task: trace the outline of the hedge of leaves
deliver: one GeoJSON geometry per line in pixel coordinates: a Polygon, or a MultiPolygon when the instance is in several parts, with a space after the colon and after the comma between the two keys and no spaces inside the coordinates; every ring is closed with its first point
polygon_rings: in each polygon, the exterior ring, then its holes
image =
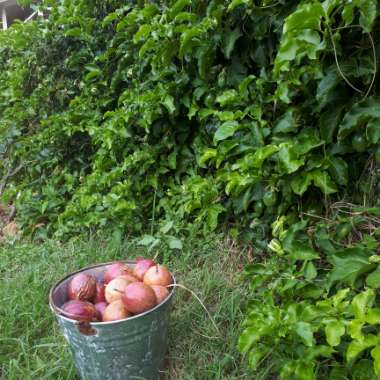
{"type": "Polygon", "coordinates": [[[277,372],[285,379],[314,379],[318,372],[337,380],[348,376],[358,355],[365,355],[359,363],[373,375],[371,354],[375,361],[375,372],[380,375],[380,358],[377,333],[377,314],[374,282],[366,283],[362,277],[377,268],[373,255],[377,247],[372,231],[365,240],[351,247],[321,246],[318,231],[330,232],[329,227],[299,219],[302,213],[324,215],[330,203],[344,197],[361,196],[368,190],[360,181],[371,160],[380,161],[380,99],[377,95],[377,72],[380,50],[378,9],[376,0],[326,1],[254,0],[197,0],[123,2],[116,0],[45,0],[40,8],[49,7],[49,18],[26,24],[19,24],[0,34],[0,174],[7,183],[4,199],[16,204],[19,219],[26,229],[68,234],[91,228],[110,226],[140,233],[150,226],[152,217],[164,226],[160,231],[165,234],[172,229],[202,229],[206,234],[225,222],[232,233],[254,243],[256,249],[266,249],[267,238],[272,233],[270,262],[250,269],[254,279],[253,295],[261,301],[252,303],[240,344],[254,368],[267,359],[278,361],[277,372]],[[355,272],[348,281],[338,275],[332,280],[335,266],[339,267],[346,256],[362,262],[349,268],[355,272]],[[320,287],[310,295],[302,288],[309,285],[320,287]],[[279,284],[286,273],[291,283],[279,284]],[[277,230],[271,232],[270,225],[274,220],[277,230]],[[368,336],[361,331],[369,326],[368,336]]]}

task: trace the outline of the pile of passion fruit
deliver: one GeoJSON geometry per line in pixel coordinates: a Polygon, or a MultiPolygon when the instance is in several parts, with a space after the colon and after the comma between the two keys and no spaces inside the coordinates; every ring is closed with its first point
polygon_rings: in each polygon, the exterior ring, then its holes
{"type": "Polygon", "coordinates": [[[173,278],[170,272],[165,266],[157,264],[152,259],[138,258],[134,267],[122,262],[116,262],[107,266],[101,282],[91,275],[83,273],[76,274],[69,283],[67,293],[68,300],[62,307],[63,314],[67,317],[78,321],[99,322],[109,322],[123,319],[146,312],[162,302],[168,297],[173,278]]]}

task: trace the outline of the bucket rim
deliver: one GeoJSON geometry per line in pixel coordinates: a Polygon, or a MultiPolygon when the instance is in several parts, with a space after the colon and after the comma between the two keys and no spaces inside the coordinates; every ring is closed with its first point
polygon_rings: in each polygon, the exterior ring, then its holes
{"type": "MultiPolygon", "coordinates": [[[[58,286],[71,277],[84,271],[114,264],[116,262],[122,262],[128,264],[136,264],[136,260],[118,260],[109,262],[96,264],[85,267],[78,270],[67,275],[55,283],[51,288],[49,292],[49,304],[50,308],[55,315],[65,320],[74,324],[79,324],[82,322],[77,320],[67,317],[62,309],[55,304],[53,300],[53,294],[55,290],[58,286]]],[[[158,309],[163,306],[170,301],[175,291],[176,286],[172,286],[168,297],[164,301],[157,305],[153,308],[146,311],[142,313],[129,317],[115,321],[103,322],[88,322],[88,325],[93,326],[103,326],[115,324],[124,322],[129,320],[133,320],[146,315],[158,309]]],[[[176,285],[176,279],[173,273],[170,272],[173,280],[172,285],[176,285]]]]}

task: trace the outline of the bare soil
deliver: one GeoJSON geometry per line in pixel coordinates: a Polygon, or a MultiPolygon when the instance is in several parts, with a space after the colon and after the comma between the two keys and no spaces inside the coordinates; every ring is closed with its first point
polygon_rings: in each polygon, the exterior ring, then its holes
{"type": "Polygon", "coordinates": [[[14,212],[13,211],[12,206],[5,205],[0,203],[0,243],[4,238],[6,236],[16,236],[19,230],[17,225],[13,220],[13,216],[14,212]]]}

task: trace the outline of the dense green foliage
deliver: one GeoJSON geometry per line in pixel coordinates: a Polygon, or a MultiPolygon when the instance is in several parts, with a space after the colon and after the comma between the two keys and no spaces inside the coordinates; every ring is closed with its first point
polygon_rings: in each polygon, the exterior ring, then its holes
{"type": "MultiPolygon", "coordinates": [[[[361,175],[380,160],[380,101],[376,79],[380,48],[377,0],[336,1],[238,0],[137,2],[127,5],[121,1],[45,1],[51,7],[49,19],[13,27],[0,35],[0,174],[9,182],[3,197],[17,205],[19,220],[31,231],[42,224],[47,232],[70,233],[98,226],[117,226],[132,232],[145,231],[152,216],[161,224],[161,235],[180,228],[202,228],[205,234],[225,221],[234,236],[238,233],[258,249],[266,249],[267,237],[272,235],[269,260],[248,270],[253,276],[253,292],[258,301],[251,304],[240,346],[254,369],[267,359],[277,361],[281,379],[309,380],[318,375],[342,380],[354,367],[369,375],[361,379],[374,378],[371,359],[375,358],[375,372],[380,376],[380,358],[377,331],[377,304],[374,289],[377,285],[375,228],[354,241],[334,244],[335,233],[344,238],[357,220],[347,220],[336,226],[328,205],[345,197],[360,203],[374,186],[361,175]],[[323,215],[326,223],[316,223],[305,214],[323,215]]],[[[180,247],[174,240],[169,240],[173,248],[180,247]]],[[[154,244],[153,236],[144,241],[154,244]]]]}
{"type": "Polygon", "coordinates": [[[7,198],[17,203],[20,220],[30,226],[43,222],[51,229],[77,230],[82,227],[115,224],[134,230],[142,229],[151,215],[154,197],[157,219],[193,221],[204,226],[206,232],[216,227],[221,214],[230,221],[245,225],[261,214],[270,221],[274,214],[297,208],[299,200],[320,199],[348,186],[350,175],[357,176],[379,134],[376,128],[380,106],[371,82],[375,68],[368,30],[372,27],[376,12],[371,1],[363,2],[365,16],[350,5],[342,10],[335,1],[307,3],[296,8],[296,1],[266,2],[259,7],[248,1],[182,1],[134,6],[115,1],[81,1],[53,2],[49,19],[14,27],[0,36],[1,56],[0,60],[1,170],[3,175],[21,168],[8,182],[7,198]],[[334,59],[334,44],[344,74],[359,90],[354,90],[343,81],[334,59]],[[356,132],[364,139],[365,151],[350,142],[356,132]],[[356,24],[358,18],[363,28],[335,29],[343,25],[356,24]],[[282,35],[284,18],[289,15],[285,28],[282,35]]]}
{"type": "MultiPolygon", "coordinates": [[[[268,361],[276,363],[276,370],[282,379],[355,379],[369,380],[378,378],[380,367],[380,338],[378,327],[380,323],[380,307],[377,297],[377,290],[380,286],[380,256],[376,254],[379,247],[378,237],[380,233],[378,218],[369,215],[362,209],[342,204],[338,214],[317,223],[304,220],[294,224],[286,218],[281,218],[273,224],[273,239],[270,246],[275,254],[264,262],[251,265],[246,270],[252,279],[253,299],[245,323],[245,329],[240,339],[240,349],[248,354],[250,365],[256,368],[268,361]]],[[[370,211],[379,216],[379,208],[370,211]]]]}

